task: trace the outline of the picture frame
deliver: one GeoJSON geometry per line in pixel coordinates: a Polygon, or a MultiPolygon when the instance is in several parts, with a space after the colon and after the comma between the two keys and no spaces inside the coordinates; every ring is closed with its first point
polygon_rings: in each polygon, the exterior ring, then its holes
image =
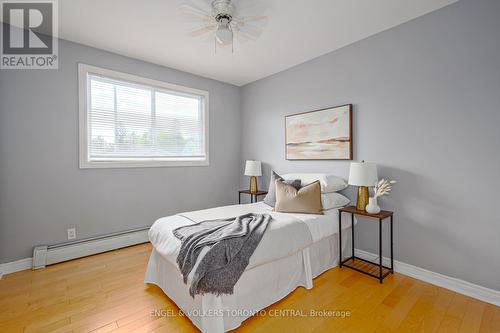
{"type": "Polygon", "coordinates": [[[353,160],[352,104],[345,104],[337,106],[294,114],[285,116],[285,160],[353,160]]]}

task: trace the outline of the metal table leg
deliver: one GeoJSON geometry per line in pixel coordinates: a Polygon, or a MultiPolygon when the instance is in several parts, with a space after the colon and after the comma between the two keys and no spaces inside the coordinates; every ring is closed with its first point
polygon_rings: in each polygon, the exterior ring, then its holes
{"type": "Polygon", "coordinates": [[[382,265],[382,219],[379,219],[379,282],[382,283],[383,283],[383,278],[382,274],[383,270],[382,265]]]}
{"type": "Polygon", "coordinates": [[[393,217],[391,214],[390,221],[390,243],[391,267],[391,272],[393,275],[394,271],[393,253],[393,217]]]}
{"type": "Polygon", "coordinates": [[[355,247],[354,240],[354,214],[351,214],[351,228],[352,244],[352,257],[354,261],[355,252],[354,251],[355,247]]]}
{"type": "Polygon", "coordinates": [[[339,221],[339,267],[342,268],[342,243],[341,226],[341,220],[342,212],[339,212],[338,223],[339,221]]]}

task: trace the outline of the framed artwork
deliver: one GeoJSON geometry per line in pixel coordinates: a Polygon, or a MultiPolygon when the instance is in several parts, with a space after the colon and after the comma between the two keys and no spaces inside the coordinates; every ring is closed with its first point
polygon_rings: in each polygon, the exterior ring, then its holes
{"type": "Polygon", "coordinates": [[[353,160],[352,131],[352,105],[348,104],[329,108],[285,116],[285,154],[287,160],[353,160]]]}

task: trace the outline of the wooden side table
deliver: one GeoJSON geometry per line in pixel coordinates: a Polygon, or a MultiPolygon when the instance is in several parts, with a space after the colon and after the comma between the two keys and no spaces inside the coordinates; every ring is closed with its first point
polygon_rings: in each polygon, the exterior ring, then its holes
{"type": "Polygon", "coordinates": [[[241,194],[247,194],[251,196],[251,203],[257,202],[258,197],[260,196],[267,195],[268,192],[266,191],[262,191],[252,192],[249,190],[239,190],[239,204],[241,204],[241,194]],[[255,201],[254,199],[255,197],[255,201]]]}
{"type": "Polygon", "coordinates": [[[389,211],[382,211],[377,214],[372,214],[362,211],[357,210],[355,206],[350,206],[339,209],[339,266],[341,268],[344,266],[355,270],[362,273],[379,279],[379,283],[383,283],[383,279],[389,274],[394,272],[393,255],[393,212],[389,211]],[[354,251],[354,216],[357,215],[378,220],[379,224],[379,262],[375,263],[355,256],[354,251]],[[351,213],[351,222],[352,252],[350,257],[343,259],[342,252],[342,245],[341,222],[342,213],[351,213]],[[387,267],[382,264],[382,221],[390,217],[390,253],[391,267],[387,267]]]}

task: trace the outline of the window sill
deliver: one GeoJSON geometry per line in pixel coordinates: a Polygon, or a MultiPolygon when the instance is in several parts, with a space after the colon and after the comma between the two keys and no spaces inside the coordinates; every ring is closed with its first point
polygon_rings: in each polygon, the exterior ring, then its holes
{"type": "Polygon", "coordinates": [[[208,159],[199,160],[198,158],[193,160],[175,160],[135,161],[80,161],[80,169],[105,168],[139,168],[162,167],[181,167],[204,166],[209,166],[209,163],[208,159]]]}

